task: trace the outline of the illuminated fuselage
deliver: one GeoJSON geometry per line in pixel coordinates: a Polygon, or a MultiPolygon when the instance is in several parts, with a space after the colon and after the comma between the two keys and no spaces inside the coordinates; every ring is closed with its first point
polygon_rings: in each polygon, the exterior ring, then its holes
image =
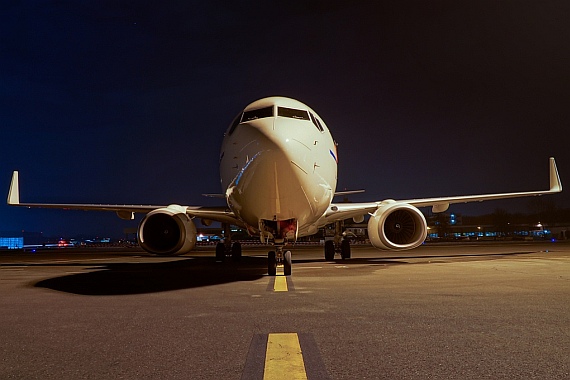
{"type": "Polygon", "coordinates": [[[251,232],[263,234],[269,229],[273,238],[291,240],[299,236],[314,234],[318,227],[317,223],[331,203],[336,186],[337,176],[337,156],[335,143],[324,122],[314,111],[304,104],[292,99],[280,97],[272,97],[259,100],[248,105],[236,118],[225,134],[221,152],[220,165],[221,182],[229,207],[248,227],[251,232]],[[275,231],[275,224],[281,222],[283,229],[287,227],[288,231],[275,231]]]}

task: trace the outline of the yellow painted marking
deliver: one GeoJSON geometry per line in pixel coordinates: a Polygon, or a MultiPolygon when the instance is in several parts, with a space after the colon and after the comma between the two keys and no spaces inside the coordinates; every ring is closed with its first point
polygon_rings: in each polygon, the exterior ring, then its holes
{"type": "Polygon", "coordinates": [[[277,292],[287,292],[288,290],[286,276],[276,276],[275,278],[274,287],[274,291],[277,292]]]}
{"type": "Polygon", "coordinates": [[[264,371],[264,380],[292,379],[297,380],[307,379],[302,353],[297,333],[275,333],[268,336],[266,355],[264,371]]]}

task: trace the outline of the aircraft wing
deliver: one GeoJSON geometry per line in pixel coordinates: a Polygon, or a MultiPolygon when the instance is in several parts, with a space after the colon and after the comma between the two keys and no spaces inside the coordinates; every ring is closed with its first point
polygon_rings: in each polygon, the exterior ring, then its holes
{"type": "MultiPolygon", "coordinates": [[[[8,205],[32,208],[49,208],[73,210],[108,211],[114,211],[121,219],[134,219],[134,213],[148,213],[156,209],[165,208],[169,205],[121,205],[99,204],[64,204],[42,203],[21,203],[19,197],[19,172],[14,170],[7,201],[8,205]]],[[[244,226],[227,207],[182,206],[191,217],[196,217],[240,226],[244,226]]]]}
{"type": "Polygon", "coordinates": [[[385,203],[395,203],[408,204],[417,207],[432,207],[432,211],[436,213],[446,211],[450,204],[474,202],[481,202],[489,200],[505,199],[510,198],[534,196],[557,193],[562,191],[562,186],[556,164],[555,159],[551,157],[549,160],[549,170],[550,186],[549,190],[537,191],[521,192],[490,194],[428,198],[404,200],[390,200],[362,203],[331,204],[331,206],[324,217],[324,225],[337,221],[361,216],[375,211],[385,203]]]}

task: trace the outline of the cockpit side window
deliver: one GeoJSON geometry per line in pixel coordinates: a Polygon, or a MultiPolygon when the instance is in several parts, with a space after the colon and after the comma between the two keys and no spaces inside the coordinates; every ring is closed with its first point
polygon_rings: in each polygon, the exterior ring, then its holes
{"type": "Polygon", "coordinates": [[[301,120],[310,120],[307,111],[283,107],[278,107],[278,116],[286,117],[301,120]]]}
{"type": "Polygon", "coordinates": [[[229,135],[231,135],[234,131],[240,122],[241,116],[242,118],[242,113],[239,113],[234,119],[229,129],[228,134],[229,135]]]}
{"type": "Polygon", "coordinates": [[[244,112],[241,121],[242,123],[262,118],[270,117],[274,117],[273,110],[273,106],[258,109],[244,112]]]}
{"type": "Polygon", "coordinates": [[[324,129],[321,124],[319,120],[311,113],[310,114],[311,120],[313,123],[317,128],[320,132],[324,132],[324,129]]]}

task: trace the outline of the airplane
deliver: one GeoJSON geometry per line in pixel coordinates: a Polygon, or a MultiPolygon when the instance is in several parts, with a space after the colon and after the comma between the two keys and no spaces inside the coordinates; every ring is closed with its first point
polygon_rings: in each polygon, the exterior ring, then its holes
{"type": "Polygon", "coordinates": [[[178,255],[188,253],[195,247],[197,231],[193,219],[198,218],[207,226],[213,221],[221,222],[226,230],[226,240],[216,246],[216,259],[221,260],[228,254],[238,261],[242,252],[240,242],[231,243],[230,224],[246,229],[253,236],[259,236],[261,242],[275,247],[268,254],[268,274],[274,276],[278,262],[283,263],[284,275],[291,275],[292,269],[291,251],[283,248],[295,243],[299,238],[315,234],[324,226],[335,223],[335,241],[326,241],[324,247],[326,261],[333,261],[337,249],[344,260],[351,257],[349,240],[342,240],[340,222],[352,218],[356,222],[363,222],[365,215],[369,214],[368,231],[371,244],[377,249],[399,251],[416,248],[425,241],[427,234],[427,222],[419,207],[431,207],[434,213],[445,212],[451,204],[540,195],[562,192],[562,186],[554,158],[549,159],[549,172],[550,186],[549,190],[402,200],[389,199],[363,203],[333,203],[334,195],[344,195],[360,191],[336,192],[338,155],[337,145],[324,121],[313,109],[301,102],[290,98],[274,96],[251,102],[233,120],[225,132],[219,159],[222,194],[203,194],[226,199],[226,206],[220,207],[185,206],[176,204],[160,205],[41,204],[20,202],[18,171],[13,172],[7,203],[13,206],[88,210],[113,211],[122,219],[133,220],[135,212],[146,214],[139,224],[137,237],[140,245],[147,252],[158,255],[178,255]]]}

